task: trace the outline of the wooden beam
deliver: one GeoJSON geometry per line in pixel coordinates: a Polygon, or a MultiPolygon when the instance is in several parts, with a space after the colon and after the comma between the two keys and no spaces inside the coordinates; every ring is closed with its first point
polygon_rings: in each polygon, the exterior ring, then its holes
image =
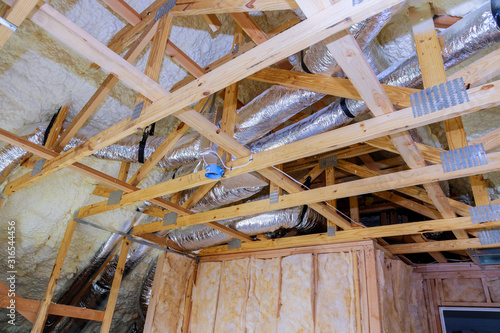
{"type": "Polygon", "coordinates": [[[248,0],[193,0],[186,2],[178,1],[171,12],[175,15],[190,15],[211,14],[234,13],[256,11],[263,11],[286,10],[298,8],[294,0],[257,0],[249,2],[248,0]]]}
{"type": "Polygon", "coordinates": [[[40,306],[38,310],[36,319],[31,331],[33,333],[42,333],[43,331],[48,314],[48,311],[56,286],[60,274],[66,257],[77,222],[72,218],[68,223],[54,266],[45,294],[40,303],[40,306]]]}
{"type": "MultiPolygon", "coordinates": [[[[12,24],[18,28],[38,3],[38,0],[17,0],[10,6],[12,6],[7,12],[4,19],[12,24]]],[[[14,32],[14,31],[10,29],[3,25],[0,25],[0,48],[2,48],[7,41],[14,32]]]]}
{"type": "Polygon", "coordinates": [[[142,20],[142,16],[123,0],[103,0],[104,4],[105,3],[114,11],[121,17],[127,21],[127,22],[133,26],[139,24],[142,20]]]}
{"type": "MultiPolygon", "coordinates": [[[[266,68],[258,72],[249,76],[248,79],[274,84],[278,84],[284,86],[295,89],[303,89],[318,92],[329,95],[351,99],[361,100],[361,97],[349,79],[333,77],[317,74],[312,74],[274,68],[266,68]]],[[[388,85],[382,85],[387,95],[393,104],[399,108],[405,108],[411,106],[409,95],[420,90],[416,89],[406,88],[388,85]]]]}
{"type": "MultiPolygon", "coordinates": [[[[60,304],[50,303],[48,310],[48,314],[66,317],[83,319],[87,320],[102,321],[104,315],[104,311],[95,310],[60,304]]],[[[27,299],[20,297],[15,297],[16,310],[25,317],[35,317],[41,302],[39,301],[27,299]]],[[[5,308],[10,304],[10,298],[0,294],[0,307],[5,308]]]]}
{"type": "Polygon", "coordinates": [[[122,241],[122,245],[119,257],[115,271],[111,288],[108,298],[104,315],[103,321],[101,327],[101,333],[105,333],[109,332],[111,326],[113,315],[117,300],[118,294],[120,288],[121,282],[123,275],[128,252],[130,246],[130,242],[127,238],[122,241]]]}
{"type": "Polygon", "coordinates": [[[131,163],[129,162],[122,162],[120,168],[117,179],[121,180],[119,181],[127,182],[128,173],[130,168],[131,163]]]}
{"type": "MultiPolygon", "coordinates": [[[[57,142],[55,152],[61,152],[67,144],[95,111],[103,101],[108,94],[118,82],[119,78],[111,73],[104,81],[98,89],[64,131],[57,142]]],[[[135,61],[136,59],[156,33],[158,26],[158,22],[148,28],[124,56],[125,60],[131,63],[135,61]]]]}
{"type": "MultiPolygon", "coordinates": [[[[416,222],[402,224],[338,231],[336,232],[335,236],[329,236],[325,233],[281,238],[270,240],[262,240],[258,242],[244,243],[241,248],[229,250],[226,245],[217,246],[204,249],[198,254],[203,258],[221,254],[240,253],[302,247],[307,246],[352,242],[364,240],[405,235],[411,235],[432,232],[448,231],[453,230],[467,230],[473,228],[481,228],[480,225],[472,223],[470,217],[459,217],[450,219],[416,222]]],[[[484,228],[494,228],[500,225],[500,220],[493,222],[487,222],[484,228]]],[[[414,247],[437,243],[443,243],[442,242],[431,242],[424,244],[408,244],[414,247]]],[[[427,249],[420,252],[429,252],[427,249]]],[[[440,250],[431,250],[434,251],[442,251],[440,250]]],[[[472,240],[468,239],[465,242],[472,240]]],[[[460,240],[454,240],[459,242],[460,240]]]]}
{"type": "MultiPolygon", "coordinates": [[[[134,120],[126,119],[77,147],[46,163],[41,172],[32,178],[21,177],[18,184],[11,184],[10,190],[16,190],[34,182],[91,154],[95,151],[111,144],[145,126],[179,110],[185,111],[176,115],[192,127],[199,120],[185,107],[211,93],[219,90],[310,45],[400,2],[400,0],[364,2],[354,7],[350,1],[342,0],[326,10],[278,35],[271,40],[244,53],[234,60],[205,75],[200,79],[185,86],[171,95],[156,83],[74,24],[68,22],[63,16],[48,5],[44,5],[34,13],[32,20],[79,53],[100,64],[106,69],[119,75],[123,81],[155,103],[144,110],[139,118],[134,120]]],[[[207,133],[201,132],[208,137],[214,135],[207,133]]]]}
{"type": "MultiPolygon", "coordinates": [[[[140,189],[117,179],[80,163],[75,163],[68,168],[86,176],[87,176],[102,182],[117,189],[127,192],[132,192],[140,189]]],[[[58,154],[44,147],[38,145],[24,138],[15,135],[0,128],[0,140],[4,141],[18,147],[44,158],[48,160],[55,158],[58,154]]],[[[174,205],[163,199],[152,199],[151,202],[155,204],[178,213],[184,214],[190,211],[188,211],[178,206],[174,205]]]]}
{"type": "Polygon", "coordinates": [[[415,253],[453,251],[462,250],[466,250],[470,248],[475,248],[479,249],[484,248],[493,248],[498,247],[498,243],[482,245],[478,238],[470,238],[468,239],[462,239],[452,240],[421,243],[404,244],[390,245],[385,247],[388,251],[394,254],[404,254],[415,253]]]}
{"type": "Polygon", "coordinates": [[[49,149],[53,149],[56,143],[56,141],[62,129],[62,127],[63,123],[66,118],[69,108],[69,106],[64,106],[59,110],[55,120],[53,123],[46,141],[45,146],[49,149]]]}
{"type": "Polygon", "coordinates": [[[222,24],[219,20],[215,14],[204,14],[206,15],[202,15],[205,21],[208,25],[211,31],[214,32],[218,31],[222,26],[222,24]]]}
{"type": "Polygon", "coordinates": [[[458,171],[444,172],[441,165],[430,166],[412,169],[405,171],[339,184],[324,187],[316,189],[289,194],[280,198],[278,203],[270,204],[268,200],[261,200],[229,207],[212,210],[208,212],[203,212],[188,216],[178,217],[176,227],[178,227],[208,222],[221,220],[282,209],[329,200],[398,188],[463,177],[479,173],[492,172],[500,169],[500,153],[491,153],[487,155],[488,160],[488,164],[481,166],[468,168],[458,171]]]}
{"type": "MultiPolygon", "coordinates": [[[[499,83],[476,88],[469,93],[470,102],[465,105],[449,108],[415,119],[410,108],[344,127],[309,138],[303,142],[297,142],[275,149],[253,155],[253,161],[248,166],[226,171],[224,177],[229,178],[240,174],[262,169],[274,164],[279,164],[304,157],[351,145],[361,140],[371,139],[375,137],[427,124],[439,120],[467,113],[480,109],[484,106],[500,103],[500,91],[499,83]]],[[[203,172],[198,172],[156,185],[140,191],[131,195],[124,195],[119,205],[107,206],[105,201],[85,208],[91,209],[84,214],[93,214],[122,207],[133,203],[146,200],[193,187],[211,183],[212,180],[205,178],[203,172]]],[[[209,139],[224,144],[232,139],[227,136],[216,127],[201,116],[199,116],[199,124],[193,124],[198,127],[202,124],[208,126],[213,126],[213,132],[209,139]]],[[[230,163],[231,166],[237,166],[248,163],[249,156],[230,163]]]]}

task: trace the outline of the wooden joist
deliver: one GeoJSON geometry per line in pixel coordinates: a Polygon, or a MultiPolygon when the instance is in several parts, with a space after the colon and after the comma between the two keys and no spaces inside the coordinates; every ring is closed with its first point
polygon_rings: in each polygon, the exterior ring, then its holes
{"type": "MultiPolygon", "coordinates": [[[[408,223],[375,227],[354,229],[350,230],[337,231],[334,236],[329,236],[325,233],[281,238],[270,240],[262,240],[258,242],[246,243],[242,244],[241,248],[229,250],[226,245],[212,247],[202,250],[199,254],[202,258],[220,254],[239,253],[301,247],[322,244],[328,244],[350,242],[379,238],[396,236],[455,230],[467,230],[477,228],[482,228],[482,226],[477,224],[472,223],[470,217],[458,217],[458,218],[408,223]]],[[[488,222],[484,224],[484,228],[494,228],[500,226],[500,221],[488,222]]],[[[443,241],[439,242],[431,242],[423,244],[407,244],[416,248],[419,246],[428,246],[428,244],[443,243],[443,241]]],[[[463,240],[474,247],[478,244],[469,243],[473,239],[463,240]]],[[[447,249],[440,249],[432,251],[446,251],[447,249]]],[[[428,248],[419,252],[429,252],[428,248]]],[[[462,240],[454,240],[456,242],[461,242],[462,240]]]]}
{"type": "MultiPolygon", "coordinates": [[[[8,191],[16,190],[26,186],[91,154],[95,151],[111,144],[145,126],[179,110],[189,111],[186,106],[245,77],[282,59],[355,23],[373,15],[401,1],[397,0],[364,2],[354,7],[350,1],[343,0],[309,19],[302,22],[262,44],[244,53],[233,60],[171,94],[131,65],[74,24],[66,21],[63,16],[48,5],[44,5],[32,15],[32,20],[60,40],[81,54],[121,77],[122,81],[155,103],[143,110],[140,117],[134,120],[126,119],[52,161],[48,161],[40,173],[33,177],[22,177],[9,187],[8,191]]],[[[198,119],[187,111],[175,114],[193,128],[198,119]]],[[[207,137],[214,136],[204,128],[200,133],[207,137]]]]}
{"type": "Polygon", "coordinates": [[[63,106],[59,110],[50,130],[49,134],[45,143],[45,147],[49,149],[53,149],[56,143],[56,141],[58,137],[61,132],[63,123],[66,118],[69,108],[69,106],[63,106]]]}
{"type": "Polygon", "coordinates": [[[388,251],[394,254],[401,254],[418,253],[442,251],[451,251],[466,250],[471,248],[475,249],[488,248],[494,248],[498,247],[498,243],[495,243],[482,245],[478,238],[470,238],[468,239],[462,239],[432,242],[390,245],[385,247],[388,251]]]}
{"type": "MultiPolygon", "coordinates": [[[[361,100],[361,97],[349,79],[333,77],[317,74],[312,74],[293,71],[274,68],[266,68],[258,72],[249,76],[248,79],[274,84],[278,84],[284,86],[295,89],[303,89],[318,92],[329,95],[351,99],[361,100]]],[[[406,88],[388,85],[382,85],[391,102],[398,108],[405,108],[411,106],[409,95],[420,90],[416,89],[406,88]]]]}
{"type": "MultiPolygon", "coordinates": [[[[436,121],[469,113],[481,109],[486,105],[491,106],[495,104],[500,104],[500,83],[495,83],[469,90],[469,102],[420,117],[414,118],[410,108],[370,119],[365,121],[347,126],[297,142],[275,149],[253,155],[253,161],[248,166],[226,171],[224,177],[229,178],[241,174],[265,168],[274,164],[280,164],[301,158],[330,151],[334,149],[349,146],[360,141],[365,141],[388,134],[428,124],[436,121]]],[[[125,206],[133,203],[151,199],[159,196],[210,183],[214,181],[204,177],[204,172],[198,172],[156,185],[132,194],[124,195],[119,205],[112,205],[108,206],[103,202],[86,207],[82,213],[91,215],[125,206]]],[[[199,117],[199,124],[194,125],[198,127],[201,123],[213,127],[212,136],[208,138],[216,142],[221,146],[232,139],[200,115],[196,113],[199,117]]],[[[228,164],[236,166],[248,163],[250,158],[246,157],[228,164]]]]}

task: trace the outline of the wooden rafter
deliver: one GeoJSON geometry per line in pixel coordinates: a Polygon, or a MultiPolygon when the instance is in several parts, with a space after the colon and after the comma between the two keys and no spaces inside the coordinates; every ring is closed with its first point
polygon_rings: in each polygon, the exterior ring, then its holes
{"type": "Polygon", "coordinates": [[[114,11],[124,19],[130,24],[134,26],[138,24],[142,21],[142,16],[123,0],[103,0],[104,4],[105,3],[114,11]]]}
{"type": "MultiPolygon", "coordinates": [[[[10,3],[11,7],[5,15],[4,19],[9,22],[16,27],[17,27],[26,19],[29,14],[35,7],[38,3],[38,0],[17,0],[14,4],[10,3]]],[[[10,29],[3,25],[0,25],[0,48],[2,48],[7,41],[14,32],[14,30],[10,29]]]]}

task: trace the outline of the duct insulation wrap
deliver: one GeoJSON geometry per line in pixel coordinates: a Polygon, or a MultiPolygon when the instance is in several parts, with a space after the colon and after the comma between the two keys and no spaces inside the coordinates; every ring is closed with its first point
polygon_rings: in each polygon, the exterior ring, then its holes
{"type": "MultiPolygon", "coordinates": [[[[238,111],[234,136],[241,144],[247,144],[260,138],[302,110],[324,97],[324,94],[302,90],[298,90],[277,86],[273,86],[258,96],[238,111]]],[[[351,27],[351,31],[363,50],[371,43],[379,32],[392,17],[397,12],[404,6],[403,2],[351,27]]],[[[323,43],[321,42],[310,47],[304,58],[304,64],[308,71],[318,74],[342,76],[341,69],[323,43]]],[[[305,71],[300,62],[292,70],[299,71],[305,71]]],[[[369,62],[374,66],[375,59],[369,62]]],[[[366,58],[371,58],[369,53],[366,58]]]]}
{"type": "MultiPolygon", "coordinates": [[[[442,54],[445,68],[448,69],[472,56],[480,51],[494,46],[500,42],[500,31],[490,10],[490,6],[487,4],[469,14],[442,33],[439,38],[443,46],[442,54]]],[[[249,145],[249,149],[256,153],[272,149],[316,135],[339,127],[349,123],[353,119],[346,114],[345,109],[355,117],[369,111],[364,102],[353,100],[341,100],[333,103],[307,118],[259,140],[249,145]]],[[[409,57],[404,59],[388,68],[377,76],[381,83],[389,85],[405,87],[419,87],[422,83],[421,73],[416,52],[409,57]]]]}
{"type": "MultiPolygon", "coordinates": [[[[219,223],[250,236],[258,234],[274,232],[279,229],[290,229],[295,228],[303,232],[307,232],[317,227],[325,225],[326,219],[308,207],[300,206],[291,208],[242,217],[219,221],[219,223]]],[[[220,231],[204,225],[195,225],[186,227],[176,228],[169,232],[168,237],[174,241],[185,250],[192,251],[225,243],[234,238],[220,231]]],[[[260,198],[262,201],[266,198],[260,198]]]]}
{"type": "Polygon", "coordinates": [[[148,308],[151,297],[152,287],[156,270],[156,266],[158,261],[158,258],[150,267],[147,272],[144,278],[139,297],[139,301],[140,313],[145,320],[148,308]]]}

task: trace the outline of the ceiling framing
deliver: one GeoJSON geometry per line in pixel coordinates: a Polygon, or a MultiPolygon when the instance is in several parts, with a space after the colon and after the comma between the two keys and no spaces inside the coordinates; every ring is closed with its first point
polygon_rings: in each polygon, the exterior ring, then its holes
{"type": "MultiPolygon", "coordinates": [[[[171,11],[155,22],[155,13],[167,1],[158,0],[140,15],[122,0],[105,0],[109,7],[129,23],[105,46],[44,2],[35,0],[3,0],[11,7],[3,17],[17,27],[27,17],[58,40],[95,64],[111,73],[78,115],[57,139],[57,130],[44,148],[0,128],[0,140],[20,147],[46,160],[40,172],[33,176],[29,173],[7,184],[2,195],[9,195],[63,168],[68,168],[102,182],[105,186],[98,186],[94,194],[107,197],[115,190],[124,191],[119,203],[108,205],[106,200],[80,209],[76,217],[82,218],[149,200],[155,206],[144,213],[159,217],[171,211],[178,214],[176,224],[166,226],[160,221],[134,227],[132,234],[165,247],[179,249],[174,243],[154,235],[157,231],[195,224],[206,224],[241,240],[241,247],[229,250],[226,244],[202,250],[201,256],[258,251],[371,239],[377,239],[387,252],[395,255],[428,252],[440,263],[447,259],[439,252],[498,246],[481,244],[474,231],[500,226],[500,221],[475,224],[471,219],[468,205],[446,197],[437,182],[469,176],[476,205],[489,205],[490,201],[482,174],[500,170],[500,153],[494,152],[500,145],[500,128],[471,142],[467,141],[460,116],[500,105],[500,82],[484,83],[500,73],[500,52],[495,51],[449,77],[445,73],[430,7],[409,10],[425,89],[462,76],[470,101],[414,118],[409,95],[420,90],[381,85],[354,38],[347,30],[350,26],[400,2],[400,0],[366,0],[354,5],[351,0],[340,0],[333,4],[321,0],[191,1],[187,3],[177,2],[171,11]],[[363,100],[371,110],[373,118],[268,151],[254,154],[232,137],[236,111],[241,103],[237,100],[238,82],[246,78],[264,82],[320,92],[333,96],[363,100]],[[229,166],[242,166],[226,171],[224,179],[255,171],[270,181],[272,189],[281,191],[277,204],[265,200],[216,209],[208,212],[194,213],[189,210],[218,182],[204,177],[204,172],[197,172],[142,189],[136,186],[172,148],[190,127],[236,158],[229,166]],[[129,164],[123,162],[119,177],[115,178],[81,164],[80,160],[169,115],[173,115],[182,121],[152,156],[127,181],[129,164]],[[230,14],[238,24],[231,53],[203,69],[168,40],[174,15],[203,15],[212,30],[221,26],[215,14],[230,14]],[[275,239],[253,238],[216,222],[224,219],[297,206],[306,204],[338,228],[333,237],[324,233],[275,239]],[[125,119],[67,152],[60,153],[119,80],[137,92],[136,105],[142,103],[139,117],[125,119]],[[454,149],[482,142],[487,154],[487,164],[451,172],[443,172],[440,156],[442,150],[414,142],[408,130],[444,120],[449,147],[454,149]],[[367,228],[360,225],[358,196],[373,193],[384,200],[426,216],[431,220],[367,228]],[[344,79],[290,71],[286,58],[320,41],[324,42],[349,79],[344,79]],[[282,10],[300,8],[308,18],[303,21],[293,19],[265,34],[248,15],[248,11],[282,10]],[[169,92],[157,83],[165,53],[192,75],[181,81],[169,92]],[[224,89],[224,116],[221,130],[199,113],[208,96],[224,89]],[[297,183],[281,174],[299,167],[307,169],[311,178],[318,178],[324,170],[325,176],[318,186],[306,191],[297,183]],[[151,40],[152,48],[144,74],[131,64],[151,40]],[[349,198],[352,224],[334,208],[336,199],[349,198]],[[451,231],[457,239],[428,242],[423,233],[451,231]],[[368,155],[381,150],[399,154],[400,158],[390,161],[375,161],[368,155]],[[318,159],[330,155],[337,155],[339,165],[323,170],[319,169],[318,159]],[[199,186],[190,199],[180,207],[176,200],[176,192],[199,186]],[[412,243],[388,244],[383,237],[411,236],[412,243]],[[338,172],[357,179],[349,181],[340,181],[338,172]],[[172,194],[171,202],[159,197],[172,194]],[[244,33],[253,40],[244,44],[244,33]],[[123,58],[117,54],[129,49],[123,58]],[[363,162],[356,165],[356,156],[363,162]],[[279,68],[268,68],[277,63],[279,68]]],[[[56,310],[50,303],[77,221],[70,220],[45,296],[37,312],[32,332],[41,332],[48,314],[56,310]]],[[[130,241],[123,240],[117,271],[106,311],[97,315],[103,322],[103,332],[109,328],[121,278],[120,263],[124,264],[130,241]]],[[[0,46],[4,45],[14,31],[0,25],[0,46]]],[[[62,110],[56,121],[61,125],[68,108],[62,110]]]]}

